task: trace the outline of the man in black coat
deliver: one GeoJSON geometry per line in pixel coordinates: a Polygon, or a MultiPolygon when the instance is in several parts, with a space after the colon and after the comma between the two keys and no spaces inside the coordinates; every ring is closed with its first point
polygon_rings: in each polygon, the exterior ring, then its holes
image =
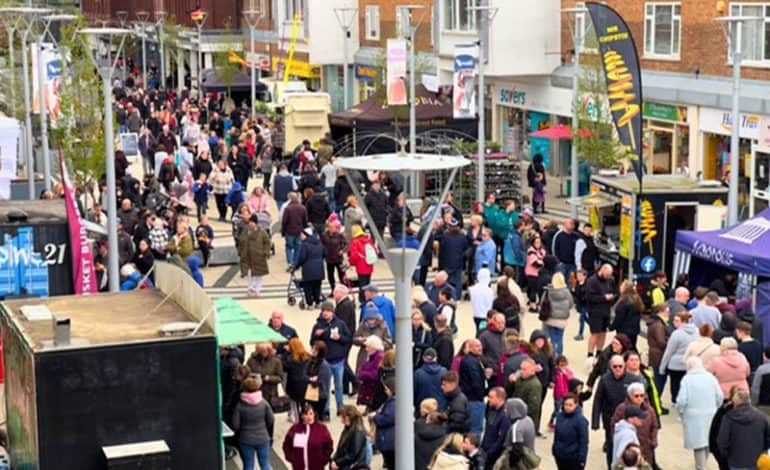
{"type": "Polygon", "coordinates": [[[325,301],[321,309],[321,314],[312,330],[310,342],[311,346],[318,340],[324,341],[327,346],[326,360],[334,383],[335,397],[338,414],[343,407],[343,386],[344,366],[352,341],[352,334],[348,329],[346,324],[334,315],[334,304],[325,301]]]}
{"type": "Polygon", "coordinates": [[[770,424],[766,419],[765,415],[751,405],[750,397],[748,391],[738,391],[733,396],[733,409],[727,412],[721,422],[717,437],[717,443],[720,454],[726,456],[728,465],[732,469],[742,469],[755,468],[758,457],[770,447],[770,424]]]}
{"type": "Polygon", "coordinates": [[[447,414],[449,419],[448,426],[448,431],[451,433],[457,432],[463,434],[469,432],[471,425],[471,420],[469,406],[467,397],[463,394],[459,387],[459,380],[458,376],[455,372],[451,371],[444,374],[441,380],[441,387],[446,399],[446,409],[444,410],[447,414]]]}
{"type": "Polygon", "coordinates": [[[506,400],[506,395],[505,390],[501,387],[494,387],[489,392],[487,396],[486,425],[484,430],[481,448],[486,456],[485,469],[492,470],[495,463],[502,454],[505,444],[505,438],[511,425],[511,423],[505,413],[504,405],[506,400]]]}
{"type": "Polygon", "coordinates": [[[288,354],[288,342],[290,339],[298,337],[297,331],[292,327],[284,323],[284,313],[279,310],[274,310],[271,314],[271,318],[268,325],[276,332],[278,333],[286,339],[286,341],[278,344],[276,348],[277,354],[284,362],[287,358],[288,354]]]}
{"type": "Polygon", "coordinates": [[[436,332],[432,347],[437,351],[437,362],[448,370],[451,368],[451,364],[454,356],[454,349],[452,333],[448,325],[448,319],[443,314],[439,314],[434,317],[434,323],[436,332]]]}
{"type": "MultiPolygon", "coordinates": [[[[351,332],[355,332],[357,328],[356,321],[355,305],[349,295],[349,289],[343,285],[336,285],[333,291],[333,297],[335,304],[335,308],[334,312],[335,316],[346,324],[351,332]]],[[[355,393],[359,383],[346,358],[345,365],[345,369],[343,377],[343,388],[347,394],[351,395],[355,393]]],[[[352,342],[351,344],[348,349],[352,348],[352,342]]]]}
{"type": "Polygon", "coordinates": [[[468,399],[471,418],[471,427],[470,431],[476,434],[482,434],[484,423],[484,401],[486,389],[486,380],[483,361],[482,363],[482,343],[477,339],[472,339],[467,342],[468,349],[468,353],[464,355],[460,363],[459,373],[460,379],[460,388],[463,393],[468,399]]]}
{"type": "Polygon", "coordinates": [[[374,224],[381,235],[384,235],[384,230],[387,224],[389,210],[388,199],[387,195],[381,190],[381,186],[379,180],[375,180],[372,184],[370,189],[365,196],[365,203],[372,217],[374,224]]]}
{"type": "Polygon", "coordinates": [[[502,313],[495,313],[491,318],[486,328],[479,333],[478,338],[481,343],[483,351],[482,360],[485,369],[489,369],[491,373],[490,381],[495,378],[500,359],[505,351],[505,342],[503,336],[506,322],[505,317],[502,313]]]}
{"type": "Polygon", "coordinates": [[[606,337],[606,333],[610,324],[611,312],[611,308],[617,298],[616,293],[615,285],[612,278],[613,272],[612,266],[605,264],[593,275],[585,282],[585,289],[587,318],[591,335],[588,341],[588,356],[592,356],[594,351],[602,351],[606,337]]]}
{"type": "Polygon", "coordinates": [[[575,245],[575,261],[577,269],[583,269],[589,276],[593,274],[596,268],[596,264],[598,260],[598,252],[592,234],[593,228],[590,223],[585,223],[578,235],[575,245]]]}
{"type": "Polygon", "coordinates": [[[641,382],[640,378],[634,374],[630,374],[625,371],[625,364],[622,356],[616,355],[610,359],[609,365],[610,370],[603,375],[600,381],[594,397],[592,412],[591,429],[599,430],[600,419],[605,432],[604,450],[606,457],[607,467],[610,468],[613,455],[613,432],[611,422],[614,413],[617,406],[627,398],[627,386],[634,382],[641,382]]]}
{"type": "Polygon", "coordinates": [[[575,255],[575,250],[578,236],[575,231],[576,223],[573,219],[566,219],[563,224],[563,228],[556,233],[553,239],[551,249],[553,254],[560,262],[559,270],[564,276],[566,280],[570,279],[570,273],[575,271],[576,266],[575,255]]]}

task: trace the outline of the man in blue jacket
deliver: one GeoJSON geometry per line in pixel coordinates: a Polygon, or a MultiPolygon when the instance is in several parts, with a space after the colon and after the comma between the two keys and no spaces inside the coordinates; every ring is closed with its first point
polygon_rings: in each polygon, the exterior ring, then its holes
{"type": "Polygon", "coordinates": [[[511,423],[505,413],[504,406],[506,399],[506,395],[505,390],[501,387],[493,387],[488,394],[487,409],[486,413],[487,419],[482,441],[481,448],[486,456],[485,469],[492,470],[497,460],[502,454],[505,443],[505,438],[511,425],[511,423]]]}
{"type": "Polygon", "coordinates": [[[395,326],[395,320],[396,312],[394,303],[388,298],[384,294],[380,294],[379,287],[372,283],[364,287],[364,303],[362,301],[359,322],[363,320],[365,307],[368,302],[373,302],[388,327],[391,337],[395,340],[396,335],[395,326]]]}
{"type": "Polygon", "coordinates": [[[334,314],[334,303],[327,301],[322,304],[321,314],[313,328],[310,341],[311,347],[316,340],[323,340],[327,346],[327,353],[326,360],[329,366],[330,371],[334,381],[335,397],[338,416],[343,408],[343,377],[345,361],[348,353],[348,347],[352,341],[352,336],[346,324],[337,318],[334,314]]]}
{"type": "Polygon", "coordinates": [[[446,404],[444,395],[441,389],[441,378],[448,370],[436,362],[437,358],[437,354],[436,350],[432,348],[427,348],[422,356],[423,364],[414,373],[414,395],[415,415],[419,418],[419,407],[422,401],[429,398],[437,399],[439,409],[444,409],[446,404]]]}
{"type": "Polygon", "coordinates": [[[481,357],[482,355],[482,343],[476,338],[467,341],[468,351],[463,357],[460,363],[460,388],[463,393],[468,398],[471,421],[471,432],[477,434],[481,434],[484,426],[484,401],[486,386],[486,380],[484,368],[481,357]]]}

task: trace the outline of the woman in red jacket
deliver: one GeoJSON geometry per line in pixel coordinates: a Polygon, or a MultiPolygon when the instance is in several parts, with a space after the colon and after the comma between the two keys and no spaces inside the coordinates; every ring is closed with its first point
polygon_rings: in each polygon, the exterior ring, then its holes
{"type": "Polygon", "coordinates": [[[317,421],[314,409],[308,404],[304,404],[301,414],[301,421],[290,428],[283,442],[283,449],[285,458],[291,465],[293,470],[323,470],[329,464],[334,447],[332,438],[328,429],[324,424],[317,421]]]}
{"type": "Polygon", "coordinates": [[[369,236],[363,231],[362,227],[355,224],[352,228],[352,238],[349,248],[349,263],[355,268],[358,278],[357,284],[359,288],[359,301],[364,303],[363,291],[363,287],[367,285],[371,282],[371,278],[374,268],[374,264],[368,264],[366,257],[366,246],[370,244],[376,252],[376,246],[369,236]]]}

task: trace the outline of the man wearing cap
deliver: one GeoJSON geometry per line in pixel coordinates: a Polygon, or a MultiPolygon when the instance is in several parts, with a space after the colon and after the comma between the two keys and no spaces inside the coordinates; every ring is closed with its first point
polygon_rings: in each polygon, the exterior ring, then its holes
{"type": "Polygon", "coordinates": [[[443,409],[446,405],[446,400],[441,388],[441,379],[448,369],[437,363],[437,354],[436,350],[428,347],[422,355],[423,364],[414,372],[414,396],[415,416],[419,418],[419,406],[422,401],[429,398],[435,399],[438,403],[439,410],[443,409]]]}
{"type": "Polygon", "coordinates": [[[361,306],[361,310],[360,319],[363,320],[365,313],[367,303],[372,302],[387,325],[392,338],[395,340],[396,333],[395,328],[395,317],[396,315],[395,306],[393,302],[383,294],[381,294],[377,285],[373,283],[370,283],[363,288],[364,297],[364,301],[361,306]]]}
{"type": "Polygon", "coordinates": [[[327,346],[326,360],[333,379],[337,413],[341,412],[343,404],[343,382],[344,366],[352,340],[352,335],[345,323],[334,316],[334,304],[329,301],[324,301],[321,308],[321,314],[312,330],[310,342],[311,346],[318,340],[324,341],[327,346]]]}
{"type": "Polygon", "coordinates": [[[613,438],[613,451],[611,464],[614,466],[620,459],[624,451],[629,444],[634,444],[639,445],[639,441],[636,432],[636,428],[642,425],[642,421],[648,418],[648,414],[643,410],[636,406],[629,406],[625,408],[624,418],[616,423],[613,438]]]}

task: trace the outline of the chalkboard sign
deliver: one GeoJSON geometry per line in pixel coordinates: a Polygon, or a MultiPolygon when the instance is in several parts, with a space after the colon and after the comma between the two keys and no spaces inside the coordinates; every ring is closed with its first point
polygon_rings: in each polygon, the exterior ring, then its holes
{"type": "Polygon", "coordinates": [[[138,135],[135,133],[124,133],[119,135],[120,141],[120,148],[126,156],[139,156],[138,141],[138,135]]]}

